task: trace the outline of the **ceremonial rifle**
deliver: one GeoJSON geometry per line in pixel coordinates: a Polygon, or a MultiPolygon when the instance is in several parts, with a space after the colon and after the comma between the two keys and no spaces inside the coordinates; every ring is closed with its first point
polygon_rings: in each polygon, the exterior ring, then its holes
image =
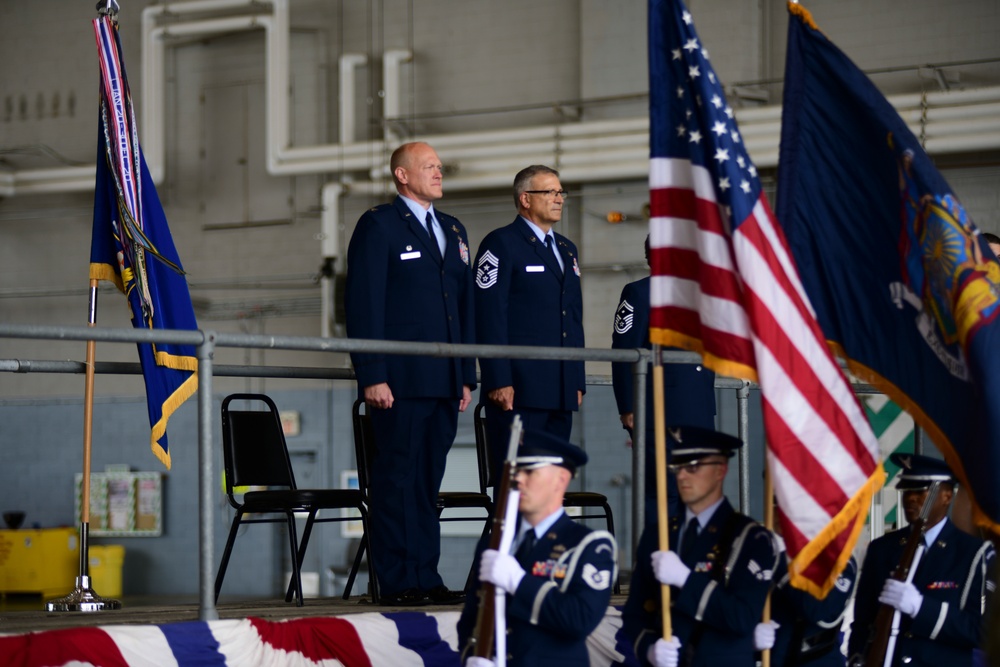
{"type": "MultiPolygon", "coordinates": [[[[512,421],[507,453],[499,482],[489,544],[488,548],[504,552],[509,551],[517,526],[514,520],[517,515],[519,492],[515,482],[516,470],[515,459],[522,432],[522,421],[516,414],[512,421]]],[[[498,665],[504,665],[506,656],[505,635],[498,628],[505,628],[505,603],[504,592],[491,583],[482,581],[479,592],[480,598],[476,624],[471,639],[472,655],[488,659],[492,658],[495,638],[500,645],[497,651],[498,665]]]]}
{"type": "MultiPolygon", "coordinates": [[[[900,621],[900,612],[891,606],[883,603],[879,607],[865,656],[864,667],[880,667],[891,665],[900,621]]],[[[913,523],[900,561],[891,575],[892,579],[903,582],[910,583],[919,563],[927,520],[938,494],[940,482],[932,482],[919,516],[913,523]]]]}

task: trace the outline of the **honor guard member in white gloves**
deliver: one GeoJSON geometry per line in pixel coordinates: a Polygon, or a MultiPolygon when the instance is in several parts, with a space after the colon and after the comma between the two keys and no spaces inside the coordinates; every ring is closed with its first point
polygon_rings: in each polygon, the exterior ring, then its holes
{"type": "Polygon", "coordinates": [[[679,494],[685,507],[683,515],[669,517],[670,552],[657,551],[657,526],[647,526],[639,544],[628,599],[623,613],[624,633],[632,641],[639,664],[660,667],[674,664],[679,649],[680,664],[698,667],[752,667],[754,663],[754,630],[761,617],[777,560],[773,535],[761,525],[734,510],[723,494],[723,484],[728,468],[728,461],[742,444],[738,438],[712,430],[689,426],[667,427],[672,455],[669,465],[676,474],[679,494]],[[674,642],[663,641],[660,583],[671,586],[671,622],[674,642]]]}
{"type": "MultiPolygon", "coordinates": [[[[513,188],[518,215],[512,223],[489,233],[480,244],[475,263],[475,294],[477,342],[481,344],[542,346],[570,348],[584,346],[583,307],[579,253],[570,239],[553,231],[562,216],[567,194],[563,189],[557,171],[539,164],[524,168],[514,177],[513,188]]],[[[574,412],[578,410],[586,390],[584,361],[482,358],[480,365],[489,443],[505,443],[514,414],[520,415],[525,429],[543,430],[569,441],[574,412]]],[[[505,453],[498,445],[491,452],[493,478],[498,478],[505,453]]]]}
{"type": "MultiPolygon", "coordinates": [[[[606,615],[617,571],[617,545],[613,536],[604,530],[592,530],[572,520],[563,510],[564,494],[577,469],[588,461],[586,453],[577,446],[546,432],[526,429],[516,459],[520,517],[518,533],[508,554],[485,548],[486,540],[481,541],[477,551],[479,580],[489,582],[508,594],[506,605],[508,666],[517,667],[589,666],[586,639],[606,615]]],[[[465,667],[491,666],[493,661],[470,656],[469,643],[477,619],[478,585],[470,593],[458,624],[458,636],[465,667]]]]}
{"type": "Polygon", "coordinates": [[[846,659],[841,649],[841,625],[857,580],[858,569],[856,560],[852,556],[823,601],[807,592],[791,586],[787,566],[787,556],[782,538],[776,536],[779,552],[779,563],[774,576],[775,585],[771,595],[771,622],[758,624],[754,632],[754,643],[756,651],[771,650],[771,667],[793,667],[801,665],[812,667],[844,667],[846,659]]]}
{"type": "Polygon", "coordinates": [[[925,523],[924,550],[910,584],[889,578],[901,559],[910,531],[909,527],[882,535],[870,544],[861,570],[848,649],[851,663],[864,659],[880,604],[886,604],[900,611],[900,624],[893,655],[893,665],[962,667],[973,665],[973,651],[982,644],[983,617],[988,595],[995,585],[987,576],[995,557],[993,545],[960,530],[946,517],[954,492],[955,479],[944,461],[930,457],[910,454],[892,454],[889,459],[901,468],[896,488],[903,490],[902,505],[907,521],[913,523],[918,517],[932,482],[940,482],[938,494],[925,523]]]}

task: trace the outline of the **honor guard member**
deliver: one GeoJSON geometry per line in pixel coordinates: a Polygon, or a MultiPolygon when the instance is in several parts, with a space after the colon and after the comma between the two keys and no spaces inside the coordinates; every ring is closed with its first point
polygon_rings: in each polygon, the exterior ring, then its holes
{"type": "MultiPolygon", "coordinates": [[[[713,430],[716,412],[716,400],[714,388],[715,374],[699,365],[687,364],[663,364],[664,418],[667,424],[685,424],[713,430]]],[[[652,348],[649,336],[650,276],[630,283],[623,288],[619,304],[615,314],[611,348],[621,349],[652,348]]],[[[648,373],[646,385],[646,420],[645,429],[646,475],[645,480],[646,522],[656,524],[656,468],[653,464],[655,443],[652,396],[652,374],[648,373]]],[[[623,427],[634,440],[633,369],[630,363],[612,363],[613,388],[623,427]]],[[[678,514],[682,508],[677,492],[676,479],[672,473],[668,473],[668,515],[678,514]]],[[[650,260],[649,236],[645,241],[645,255],[648,266],[650,260]]]]}
{"type": "MultiPolygon", "coordinates": [[[[480,245],[476,261],[476,307],[477,339],[480,344],[584,347],[583,310],[578,248],[568,239],[552,230],[561,217],[566,195],[556,170],[536,164],[520,171],[514,179],[513,188],[518,216],[512,223],[489,233],[480,245]]],[[[578,410],[585,388],[584,362],[528,359],[480,359],[482,390],[487,396],[485,415],[490,442],[503,443],[515,413],[519,414],[526,429],[544,430],[568,441],[572,427],[572,412],[578,410]]],[[[491,454],[494,473],[499,473],[504,453],[496,446],[491,454]]]]}
{"type": "Polygon", "coordinates": [[[773,535],[761,525],[734,510],[722,492],[729,459],[743,443],[733,436],[703,428],[682,426],[666,429],[674,452],[669,465],[676,475],[680,498],[685,507],[683,515],[669,517],[670,552],[657,551],[658,535],[657,526],[647,526],[639,543],[628,599],[623,613],[624,633],[632,641],[640,664],[660,667],[676,664],[679,643],[682,664],[698,667],[751,667],[754,663],[754,630],[761,617],[777,560],[773,535]],[[661,600],[660,584],[671,585],[671,622],[674,642],[662,640],[661,600]]]}
{"type": "Polygon", "coordinates": [[[775,586],[771,594],[771,622],[758,624],[754,632],[754,646],[757,651],[770,649],[772,667],[793,667],[801,665],[812,667],[844,667],[846,658],[841,650],[841,628],[843,619],[857,580],[857,562],[852,556],[825,598],[821,600],[809,593],[791,586],[787,566],[787,556],[782,539],[776,536],[780,552],[779,563],[774,576],[775,586]]]}
{"type": "MultiPolygon", "coordinates": [[[[506,607],[508,664],[514,667],[570,665],[585,667],[590,664],[586,639],[606,615],[617,571],[617,545],[613,536],[604,530],[592,530],[572,520],[563,510],[564,494],[577,469],[588,461],[586,452],[565,440],[542,431],[524,430],[523,444],[518,448],[516,481],[519,489],[519,529],[509,555],[484,548],[487,541],[481,540],[477,553],[480,581],[490,582],[508,594],[506,607]]],[[[470,593],[458,624],[459,647],[463,647],[463,665],[477,667],[492,665],[492,661],[471,656],[469,641],[476,623],[478,596],[470,593]]]]}
{"type": "MultiPolygon", "coordinates": [[[[436,503],[448,452],[456,435],[458,413],[466,409],[476,382],[475,360],[411,355],[351,353],[360,395],[368,405],[377,452],[370,474],[371,549],[383,604],[396,605],[460,602],[464,596],[447,590],[437,570],[440,553],[440,531],[436,503]]],[[[442,195],[442,165],[434,149],[422,142],[401,145],[391,156],[390,165],[399,196],[393,202],[370,209],[360,218],[349,244],[345,302],[347,333],[352,338],[474,344],[474,302],[468,238],[462,223],[432,206],[442,195]]]]}
{"type": "Polygon", "coordinates": [[[988,593],[992,594],[994,583],[986,576],[996,556],[993,545],[960,530],[946,517],[954,492],[955,479],[944,461],[926,456],[896,453],[889,459],[901,468],[896,489],[903,490],[902,505],[909,524],[918,518],[932,482],[941,482],[925,525],[924,550],[910,584],[894,580],[890,576],[900,562],[910,531],[908,527],[888,533],[870,543],[862,566],[848,648],[851,664],[864,661],[880,604],[886,604],[900,612],[900,622],[893,655],[893,665],[962,667],[973,665],[973,651],[982,644],[983,617],[988,593]]]}

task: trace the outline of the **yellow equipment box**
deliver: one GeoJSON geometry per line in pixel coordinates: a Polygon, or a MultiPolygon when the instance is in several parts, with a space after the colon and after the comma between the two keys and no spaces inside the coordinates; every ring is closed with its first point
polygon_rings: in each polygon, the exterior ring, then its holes
{"type": "Polygon", "coordinates": [[[68,594],[74,589],[76,577],[79,573],[79,541],[76,528],[0,530],[0,592],[13,593],[39,593],[45,597],[54,597],[68,594]]]}
{"type": "Polygon", "coordinates": [[[89,567],[89,575],[91,579],[91,586],[95,593],[102,597],[119,598],[122,594],[122,570],[125,552],[125,547],[121,545],[95,545],[91,544],[88,549],[89,567]]]}

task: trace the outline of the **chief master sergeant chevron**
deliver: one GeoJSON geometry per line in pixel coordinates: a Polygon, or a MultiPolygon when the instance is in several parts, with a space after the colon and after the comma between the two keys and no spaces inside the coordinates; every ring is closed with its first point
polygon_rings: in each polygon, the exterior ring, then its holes
{"type": "MultiPolygon", "coordinates": [[[[617,546],[613,536],[604,530],[592,530],[570,519],[563,509],[564,494],[577,469],[586,463],[587,455],[583,450],[563,439],[542,431],[526,430],[515,463],[519,496],[520,526],[509,555],[485,548],[486,542],[481,539],[477,552],[480,580],[490,582],[508,594],[506,611],[508,662],[512,667],[589,666],[586,639],[606,615],[617,571],[617,546]]],[[[477,616],[477,596],[470,594],[458,624],[459,645],[466,654],[477,616]]],[[[463,664],[467,667],[491,666],[493,661],[470,655],[463,664]]]]}
{"type": "MultiPolygon", "coordinates": [[[[411,355],[352,353],[360,394],[368,405],[378,452],[371,470],[371,547],[383,604],[404,605],[460,602],[464,595],[447,590],[437,569],[440,552],[440,527],[435,506],[448,454],[457,430],[457,413],[466,409],[476,383],[475,360],[411,355]]],[[[432,206],[442,195],[442,164],[435,151],[424,142],[400,145],[391,156],[390,166],[399,196],[391,203],[372,208],[360,218],[349,244],[345,305],[348,336],[352,338],[474,344],[474,302],[468,238],[462,223],[432,206]]]]}

